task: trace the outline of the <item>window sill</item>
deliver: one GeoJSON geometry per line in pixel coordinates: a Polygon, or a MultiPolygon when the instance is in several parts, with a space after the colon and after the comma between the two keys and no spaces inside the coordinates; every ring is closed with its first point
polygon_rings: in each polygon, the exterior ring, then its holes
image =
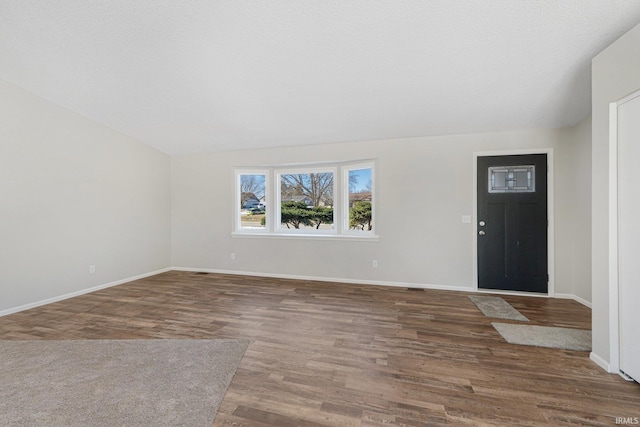
{"type": "Polygon", "coordinates": [[[336,234],[325,234],[283,233],[264,233],[232,232],[231,234],[233,238],[258,238],[281,239],[292,239],[315,240],[331,240],[364,241],[379,241],[379,235],[368,235],[344,234],[340,235],[336,234]]]}

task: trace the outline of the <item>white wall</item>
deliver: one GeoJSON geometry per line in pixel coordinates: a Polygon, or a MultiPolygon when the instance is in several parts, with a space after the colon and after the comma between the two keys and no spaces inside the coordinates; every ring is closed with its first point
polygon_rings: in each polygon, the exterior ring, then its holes
{"type": "Polygon", "coordinates": [[[610,329],[609,293],[610,289],[609,276],[609,214],[609,103],[614,102],[640,89],[640,24],[632,29],[593,59],[592,64],[592,130],[593,134],[592,149],[592,292],[593,308],[592,312],[593,346],[593,356],[602,362],[610,363],[610,329]]]}
{"type": "Polygon", "coordinates": [[[583,303],[591,302],[591,131],[592,121],[590,115],[574,127],[563,130],[563,141],[555,151],[557,165],[555,169],[556,187],[555,207],[556,215],[556,239],[555,278],[565,292],[575,296],[583,303]]]}
{"type": "Polygon", "coordinates": [[[473,288],[473,225],[461,223],[461,215],[473,215],[473,153],[486,151],[553,148],[555,161],[556,271],[556,293],[574,294],[589,301],[590,281],[584,266],[589,263],[590,245],[589,233],[582,230],[589,220],[589,118],[572,129],[492,133],[360,142],[169,157],[116,132],[0,80],[0,236],[0,315],[27,305],[169,267],[177,267],[417,285],[431,285],[469,289],[473,288]],[[304,240],[232,237],[234,188],[233,167],[328,161],[340,161],[377,158],[377,229],[380,241],[304,240]],[[89,275],[88,265],[96,264],[97,272],[89,275]],[[379,269],[371,268],[373,258],[379,261],[379,269]]]}
{"type": "MultiPolygon", "coordinates": [[[[589,146],[585,130],[589,124],[582,124],[575,129],[508,132],[364,142],[229,152],[205,155],[177,156],[172,157],[172,262],[175,267],[284,275],[445,286],[471,289],[475,281],[473,274],[473,225],[461,223],[461,215],[473,214],[473,152],[482,151],[552,148],[558,151],[556,171],[576,167],[577,159],[588,158],[589,146]],[[376,228],[381,240],[376,242],[330,241],[232,237],[233,211],[233,167],[344,160],[378,158],[376,175],[378,204],[376,228]],[[379,268],[373,269],[370,262],[378,259],[379,268]],[[236,260],[230,260],[230,252],[236,253],[236,260]]],[[[561,280],[556,280],[556,293],[571,294],[581,286],[589,287],[588,278],[573,276],[574,269],[585,268],[583,256],[575,253],[576,247],[589,248],[588,231],[575,224],[577,215],[587,225],[589,205],[582,197],[574,197],[575,180],[589,188],[589,168],[586,162],[579,167],[579,178],[565,172],[556,177],[556,202],[572,197],[584,206],[567,214],[565,204],[558,203],[563,210],[555,229],[565,230],[556,248],[556,256],[563,261],[561,280]]],[[[580,287],[580,294],[589,294],[580,287]]]]}
{"type": "Polygon", "coordinates": [[[168,156],[1,80],[0,83],[0,314],[9,312],[22,306],[165,268],[170,267],[170,160],[168,156]],[[89,264],[96,265],[96,274],[89,274],[89,264]]]}

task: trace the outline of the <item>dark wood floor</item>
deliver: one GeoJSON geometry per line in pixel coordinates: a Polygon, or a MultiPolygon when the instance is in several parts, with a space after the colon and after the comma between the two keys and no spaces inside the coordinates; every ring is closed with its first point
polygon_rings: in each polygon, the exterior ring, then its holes
{"type": "MultiPolygon", "coordinates": [[[[0,318],[0,339],[109,339],[248,338],[252,340],[219,410],[214,426],[406,426],[457,425],[615,425],[616,417],[640,417],[640,385],[606,373],[589,360],[588,352],[567,351],[507,344],[463,292],[409,290],[397,288],[180,272],[167,273],[0,318]]],[[[590,310],[574,301],[514,296],[503,297],[535,324],[590,329],[590,310]]]]}

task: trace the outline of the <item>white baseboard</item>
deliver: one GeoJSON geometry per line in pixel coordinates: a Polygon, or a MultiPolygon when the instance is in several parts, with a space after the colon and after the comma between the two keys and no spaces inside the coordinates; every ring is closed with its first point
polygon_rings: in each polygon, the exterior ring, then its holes
{"type": "Polygon", "coordinates": [[[424,284],[400,282],[367,280],[311,276],[282,274],[266,273],[226,270],[198,268],[176,267],[171,268],[176,271],[197,272],[236,275],[287,279],[316,281],[320,281],[336,283],[342,283],[371,285],[400,287],[422,289],[446,290],[472,292],[475,290],[470,287],[451,285],[444,285],[424,284]]]}
{"type": "Polygon", "coordinates": [[[89,293],[118,285],[148,277],[165,272],[170,271],[171,267],[154,271],[108,283],[89,288],[58,296],[35,302],[7,309],[0,311],[0,317],[48,304],[71,298],[89,293]]]}
{"type": "Polygon", "coordinates": [[[590,359],[603,369],[606,371],[611,373],[610,366],[610,364],[604,359],[598,355],[591,351],[590,355],[590,359]]]}
{"type": "Polygon", "coordinates": [[[582,304],[591,309],[592,308],[592,304],[591,302],[586,300],[583,298],[574,295],[573,298],[576,301],[582,304]]]}
{"type": "MultiPolygon", "coordinates": [[[[85,294],[162,273],[173,270],[178,271],[213,273],[275,278],[331,282],[336,283],[343,283],[411,288],[471,292],[507,294],[533,296],[548,297],[544,295],[511,292],[505,291],[481,290],[468,286],[427,284],[387,281],[382,281],[313,276],[282,274],[213,269],[182,267],[170,267],[131,277],[51,298],[0,311],[0,317],[85,294]]],[[[579,297],[569,294],[555,294],[556,298],[572,299],[590,308],[591,303],[579,297]]],[[[608,365],[603,359],[592,353],[592,360],[603,367],[594,357],[608,365]]]]}
{"type": "MultiPolygon", "coordinates": [[[[229,270],[183,267],[172,267],[171,269],[176,271],[197,272],[220,274],[240,275],[256,277],[262,277],[303,280],[333,282],[337,283],[366,284],[382,286],[403,287],[409,288],[424,289],[445,290],[471,292],[485,293],[548,298],[547,294],[485,289],[478,289],[471,286],[426,284],[388,281],[382,281],[328,277],[297,275],[229,270]]],[[[572,299],[590,308],[592,303],[572,294],[561,294],[557,293],[552,297],[564,299],[572,299]]]]}
{"type": "Polygon", "coordinates": [[[592,303],[582,298],[572,294],[568,294],[556,293],[555,296],[556,298],[567,299],[571,299],[589,308],[592,308],[592,303]]]}

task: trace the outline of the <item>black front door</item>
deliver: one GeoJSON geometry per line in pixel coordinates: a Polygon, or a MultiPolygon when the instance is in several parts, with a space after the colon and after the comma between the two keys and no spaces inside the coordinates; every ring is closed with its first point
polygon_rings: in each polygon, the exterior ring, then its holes
{"type": "Polygon", "coordinates": [[[547,293],[548,289],[547,234],[548,221],[547,214],[547,154],[542,154],[494,156],[478,157],[477,170],[477,220],[478,288],[547,293]]]}

